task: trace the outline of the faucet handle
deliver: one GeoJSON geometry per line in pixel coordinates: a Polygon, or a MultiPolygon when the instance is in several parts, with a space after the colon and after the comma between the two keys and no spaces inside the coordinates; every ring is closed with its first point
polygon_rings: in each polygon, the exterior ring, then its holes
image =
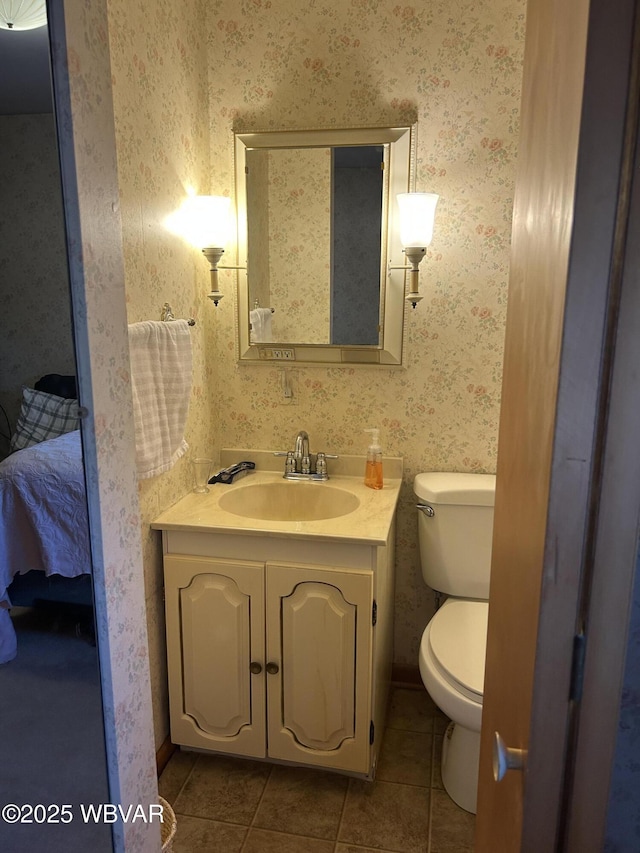
{"type": "Polygon", "coordinates": [[[285,473],[296,473],[296,465],[295,456],[293,451],[287,451],[287,457],[285,463],[285,473]]]}
{"type": "Polygon", "coordinates": [[[325,475],[327,472],[326,453],[318,452],[316,459],[316,473],[320,475],[325,475]]]}

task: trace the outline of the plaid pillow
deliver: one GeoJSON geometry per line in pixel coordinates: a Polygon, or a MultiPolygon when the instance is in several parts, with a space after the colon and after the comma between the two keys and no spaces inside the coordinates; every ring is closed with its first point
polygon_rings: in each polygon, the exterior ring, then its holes
{"type": "Polygon", "coordinates": [[[65,399],[55,395],[35,390],[27,387],[23,387],[23,397],[21,411],[10,446],[11,452],[25,448],[46,440],[77,429],[79,424],[78,409],[78,401],[74,399],[65,399]]]}

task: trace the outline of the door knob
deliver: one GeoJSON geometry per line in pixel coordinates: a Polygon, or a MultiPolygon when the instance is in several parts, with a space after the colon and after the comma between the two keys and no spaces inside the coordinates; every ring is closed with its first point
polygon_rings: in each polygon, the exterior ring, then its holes
{"type": "Polygon", "coordinates": [[[493,747],[493,773],[495,781],[498,782],[502,780],[508,770],[518,770],[522,771],[525,769],[527,750],[507,747],[499,732],[494,732],[493,747]]]}
{"type": "Polygon", "coordinates": [[[262,671],[262,666],[259,662],[255,662],[255,661],[250,663],[250,670],[251,674],[260,674],[262,671]]]}
{"type": "Polygon", "coordinates": [[[279,667],[277,663],[273,662],[269,662],[268,664],[267,662],[266,669],[267,673],[273,675],[273,674],[277,674],[279,671],[279,667]]]}

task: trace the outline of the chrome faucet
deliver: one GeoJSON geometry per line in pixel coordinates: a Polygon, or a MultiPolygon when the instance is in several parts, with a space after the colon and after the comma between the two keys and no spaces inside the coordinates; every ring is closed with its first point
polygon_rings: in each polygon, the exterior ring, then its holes
{"type": "Polygon", "coordinates": [[[296,437],[294,455],[296,466],[296,471],[303,474],[310,474],[311,465],[309,443],[309,437],[307,431],[301,430],[296,437]]]}
{"type": "Polygon", "coordinates": [[[313,480],[324,481],[329,479],[326,461],[328,457],[336,460],[337,456],[320,452],[316,454],[315,463],[315,471],[313,463],[308,433],[301,429],[295,438],[295,450],[274,452],[275,456],[286,456],[284,479],[313,480]]]}

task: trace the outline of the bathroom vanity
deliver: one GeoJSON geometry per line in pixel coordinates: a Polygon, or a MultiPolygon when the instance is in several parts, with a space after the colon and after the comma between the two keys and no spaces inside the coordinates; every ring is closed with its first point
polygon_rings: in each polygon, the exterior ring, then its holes
{"type": "Polygon", "coordinates": [[[372,778],[382,734],[392,664],[395,512],[401,480],[402,460],[385,458],[385,487],[377,492],[362,485],[363,458],[345,457],[336,462],[329,482],[285,482],[271,453],[244,451],[227,451],[229,461],[248,459],[256,462],[256,471],[232,485],[213,484],[207,494],[189,494],[157,518],[152,527],[162,530],[163,541],[171,731],[172,742],[187,748],[328,768],[372,778]]]}

